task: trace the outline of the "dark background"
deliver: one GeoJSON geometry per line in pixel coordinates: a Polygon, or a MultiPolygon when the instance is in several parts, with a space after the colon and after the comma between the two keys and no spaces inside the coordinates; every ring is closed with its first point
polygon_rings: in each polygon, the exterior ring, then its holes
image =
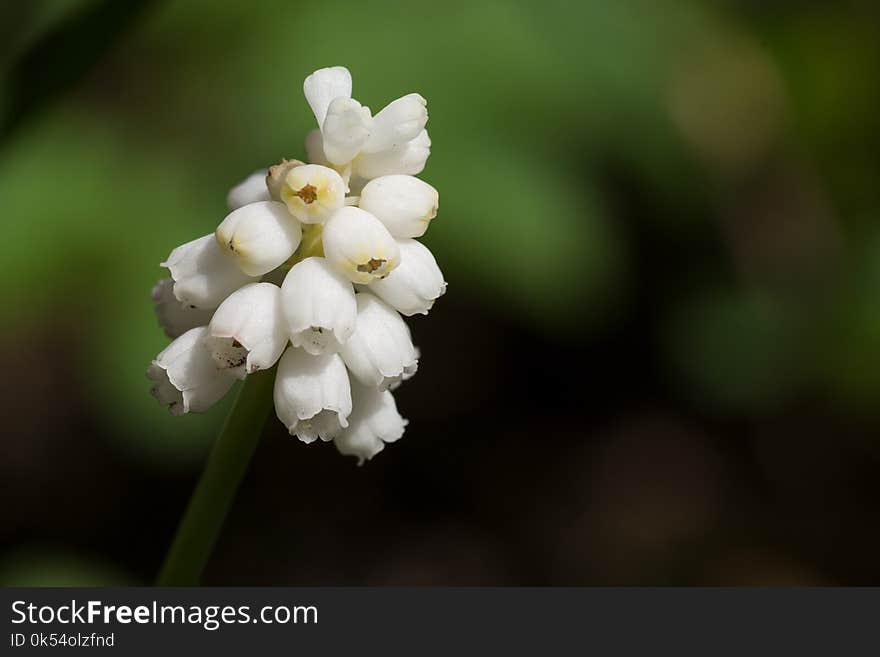
{"type": "Polygon", "coordinates": [[[428,97],[433,153],[423,176],[441,192],[441,210],[426,238],[450,283],[429,317],[409,322],[422,353],[418,376],[399,389],[398,406],[410,422],[406,436],[360,469],[328,445],[303,446],[272,418],[207,571],[204,583],[217,585],[454,584],[879,584],[880,548],[880,225],[880,46],[876,3],[647,1],[587,2],[121,2],[43,0],[0,7],[0,222],[4,244],[0,265],[0,409],[4,421],[0,467],[0,581],[6,584],[148,584],[157,570],[228,403],[203,416],[169,418],[148,393],[145,367],[166,342],[153,317],[148,291],[163,274],[157,265],[175,245],[211,231],[225,215],[225,191],[255,168],[298,155],[313,119],[301,94],[302,78],[318,67],[341,64],[353,70],[354,96],[374,109],[415,90],[428,97]]]}

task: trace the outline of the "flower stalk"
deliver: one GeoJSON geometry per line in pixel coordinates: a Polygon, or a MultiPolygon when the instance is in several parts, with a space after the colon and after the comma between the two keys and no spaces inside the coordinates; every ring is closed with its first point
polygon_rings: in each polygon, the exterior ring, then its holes
{"type": "Polygon", "coordinates": [[[258,443],[265,421],[273,406],[274,371],[255,372],[247,377],[216,441],[169,550],[157,580],[157,586],[197,586],[215,544],[226,517],[258,443]]]}

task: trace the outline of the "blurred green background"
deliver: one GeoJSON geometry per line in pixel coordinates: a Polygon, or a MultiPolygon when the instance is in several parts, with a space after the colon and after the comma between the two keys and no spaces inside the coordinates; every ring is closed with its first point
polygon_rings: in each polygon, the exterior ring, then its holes
{"type": "Polygon", "coordinates": [[[410,322],[423,355],[419,376],[400,390],[398,406],[411,421],[405,438],[360,470],[328,445],[305,447],[271,421],[205,577],[209,584],[880,584],[880,141],[880,10],[875,2],[641,0],[565,2],[263,2],[34,0],[0,6],[0,199],[4,247],[0,265],[3,436],[0,575],[3,584],[150,583],[228,404],[200,417],[170,418],[149,394],[144,368],[165,343],[148,296],[172,247],[211,231],[225,214],[225,191],[256,168],[305,153],[301,142],[314,120],[302,95],[302,78],[320,66],[347,65],[354,76],[354,96],[374,110],[414,90],[428,98],[433,152],[423,176],[441,191],[441,210],[426,238],[451,285],[428,319],[410,322]]]}

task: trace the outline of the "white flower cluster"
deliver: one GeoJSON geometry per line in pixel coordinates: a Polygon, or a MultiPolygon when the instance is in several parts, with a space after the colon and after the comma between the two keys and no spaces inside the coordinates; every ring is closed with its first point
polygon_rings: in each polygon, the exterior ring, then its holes
{"type": "Polygon", "coordinates": [[[335,67],[318,70],[304,80],[304,93],[320,127],[306,138],[309,165],[292,159],[253,174],[230,191],[227,200],[230,211],[215,232],[175,248],[163,264],[171,275],[157,284],[152,294],[159,322],[173,342],[154,359],[146,375],[156,382],[151,393],[175,415],[204,411],[225,395],[236,380],[277,364],[273,400],[278,418],[303,442],[333,441],[341,453],[355,455],[361,463],[401,437],[407,422],[398,412],[391,390],[415,374],[419,355],[401,315],[426,314],[447,286],[430,250],[414,238],[422,237],[438,208],[438,191],[414,176],[422,171],[430,151],[425,98],[413,93],[396,100],[375,115],[351,97],[352,83],[348,69],[335,67]]]}

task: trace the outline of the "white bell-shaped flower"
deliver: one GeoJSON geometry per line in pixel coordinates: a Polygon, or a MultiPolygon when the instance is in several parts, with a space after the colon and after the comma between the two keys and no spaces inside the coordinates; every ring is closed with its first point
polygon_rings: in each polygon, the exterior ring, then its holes
{"type": "Polygon", "coordinates": [[[433,305],[435,300],[444,294],[447,286],[442,273],[432,253],[426,246],[414,239],[398,240],[401,256],[401,264],[384,279],[373,281],[368,289],[402,314],[408,316],[419,314],[426,315],[433,305]]]}
{"type": "Polygon", "coordinates": [[[352,80],[351,75],[347,68],[339,66],[318,69],[304,80],[303,89],[307,101],[315,116],[318,126],[323,126],[331,102],[338,97],[351,97],[352,89],[352,80]]]}
{"type": "Polygon", "coordinates": [[[256,171],[230,190],[227,195],[227,205],[230,211],[255,202],[272,200],[266,182],[267,168],[256,171]]]}
{"type": "Polygon", "coordinates": [[[346,206],[338,210],[324,226],[322,235],[324,255],[333,267],[354,282],[365,284],[388,275],[399,263],[400,255],[398,245],[386,227],[373,215],[359,208],[346,206]]]}
{"type": "Polygon", "coordinates": [[[402,315],[426,314],[447,286],[430,250],[413,239],[423,235],[438,209],[438,191],[413,177],[422,171],[430,154],[427,101],[417,93],[394,100],[375,115],[351,96],[353,80],[346,67],[322,68],[306,78],[302,88],[319,126],[305,138],[310,165],[290,158],[248,176],[226,194],[230,211],[214,233],[175,248],[163,264],[172,276],[155,285],[152,295],[159,324],[174,341],[148,367],[153,394],[176,415],[205,410],[226,394],[237,378],[276,366],[274,397],[277,416],[304,443],[333,440],[341,453],[357,456],[360,465],[403,435],[407,422],[399,413],[391,391],[416,373],[419,355],[402,315]]]}
{"type": "Polygon", "coordinates": [[[338,209],[343,207],[347,185],[339,173],[333,169],[319,164],[308,164],[293,168],[287,174],[281,192],[281,197],[290,213],[300,221],[307,224],[323,223],[338,209]]]}
{"type": "Polygon", "coordinates": [[[219,247],[213,234],[209,234],[175,248],[160,266],[167,267],[174,282],[173,290],[174,296],[182,303],[193,308],[210,310],[216,308],[223,299],[240,287],[255,279],[243,272],[219,247]]]}
{"type": "Polygon", "coordinates": [[[332,440],[340,431],[348,426],[348,420],[352,407],[349,378],[344,364],[338,354],[311,355],[300,349],[289,348],[281,358],[277,371],[274,388],[274,401],[277,416],[285,425],[291,435],[295,435],[306,444],[319,439],[326,441],[332,440]]]}
{"type": "Polygon", "coordinates": [[[190,329],[177,338],[153,360],[147,371],[147,377],[156,382],[150,392],[163,404],[168,407],[172,415],[180,415],[190,412],[205,412],[224,396],[237,379],[227,370],[218,369],[213,358],[202,341],[209,335],[207,326],[190,329]]]}
{"type": "Polygon", "coordinates": [[[353,381],[352,386],[353,409],[349,419],[349,426],[335,438],[334,443],[341,454],[357,456],[359,465],[370,459],[384,449],[385,444],[399,440],[403,435],[408,422],[398,412],[395,400],[391,392],[363,386],[353,381]]]}
{"type": "Polygon", "coordinates": [[[411,339],[410,331],[401,317],[395,310],[368,292],[361,292],[356,295],[358,313],[355,331],[349,340],[342,345],[340,354],[354,377],[364,385],[385,389],[413,375],[417,368],[418,356],[411,339]]]}
{"type": "Polygon", "coordinates": [[[394,174],[376,178],[367,183],[361,191],[358,206],[378,218],[395,238],[406,238],[421,237],[426,231],[431,220],[436,216],[439,205],[439,194],[433,186],[411,175],[394,174]]]}
{"type": "Polygon", "coordinates": [[[166,278],[158,282],[154,287],[151,293],[151,298],[154,303],[154,308],[159,324],[169,338],[173,339],[192,328],[206,325],[211,319],[212,311],[193,308],[180,302],[173,294],[174,283],[172,279],[166,278]]]}
{"type": "Polygon", "coordinates": [[[322,149],[328,161],[335,165],[344,165],[354,158],[371,136],[372,119],[369,108],[363,106],[356,100],[345,97],[338,97],[331,102],[321,131],[323,136],[322,149]]]}
{"type": "Polygon", "coordinates": [[[351,282],[344,276],[332,268],[325,258],[309,257],[294,265],[286,276],[281,289],[281,304],[292,344],[303,349],[313,355],[336,351],[354,332],[357,314],[357,306],[351,282]]]}
{"type": "Polygon", "coordinates": [[[215,233],[217,242],[228,254],[243,272],[251,276],[261,276],[271,271],[286,261],[295,251],[301,241],[302,231],[300,224],[288,213],[283,203],[272,201],[264,201],[246,205],[231,212],[218,227],[215,233]]]}
{"type": "Polygon", "coordinates": [[[279,358],[287,345],[288,339],[287,328],[281,312],[281,292],[279,287],[267,282],[259,282],[242,287],[223,301],[212,317],[209,327],[210,336],[204,341],[218,368],[231,370],[239,377],[272,367],[279,358]]]}
{"type": "Polygon", "coordinates": [[[366,153],[377,153],[401,146],[416,138],[423,130],[428,120],[427,103],[426,99],[417,93],[411,93],[392,102],[373,117],[369,138],[363,146],[362,151],[366,153]]]}
{"type": "Polygon", "coordinates": [[[422,172],[430,153],[431,142],[427,130],[423,130],[413,140],[394,146],[386,150],[370,153],[362,152],[352,163],[352,175],[368,180],[386,175],[397,174],[417,175],[422,172]]]}

